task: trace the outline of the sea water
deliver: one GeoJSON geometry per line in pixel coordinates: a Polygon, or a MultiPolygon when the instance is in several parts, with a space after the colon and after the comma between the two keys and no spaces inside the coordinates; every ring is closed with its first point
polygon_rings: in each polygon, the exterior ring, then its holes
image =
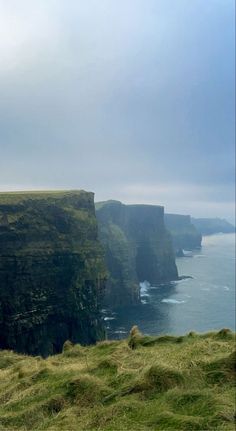
{"type": "Polygon", "coordinates": [[[104,322],[107,329],[108,338],[125,338],[133,325],[138,325],[141,331],[146,334],[183,334],[192,330],[199,332],[228,328],[235,329],[235,234],[219,234],[210,236],[203,237],[202,248],[194,252],[189,256],[176,259],[179,275],[187,275],[194,278],[167,283],[157,286],[152,286],[146,281],[141,283],[141,305],[124,309],[115,313],[104,309],[104,322]]]}

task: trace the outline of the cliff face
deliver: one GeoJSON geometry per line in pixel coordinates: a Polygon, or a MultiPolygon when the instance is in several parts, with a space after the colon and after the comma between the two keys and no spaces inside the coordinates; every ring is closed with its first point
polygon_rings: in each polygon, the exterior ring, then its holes
{"type": "Polygon", "coordinates": [[[105,274],[102,251],[97,239],[97,226],[95,214],[93,193],[79,192],[18,193],[0,194],[0,348],[8,348],[23,352],[46,355],[60,351],[65,340],[70,339],[75,342],[86,343],[92,343],[103,336],[103,331],[98,310],[104,285],[105,274]]]}
{"type": "Polygon", "coordinates": [[[187,215],[171,214],[165,214],[164,219],[166,227],[171,234],[173,242],[174,247],[176,251],[184,249],[188,250],[192,250],[201,247],[201,243],[202,237],[195,227],[191,222],[191,217],[187,215]]]}
{"type": "Polygon", "coordinates": [[[96,211],[99,228],[99,236],[105,250],[105,258],[109,273],[106,291],[105,302],[113,306],[119,306],[139,303],[139,282],[146,280],[155,285],[162,282],[172,280],[178,277],[170,235],[165,229],[164,220],[164,212],[163,207],[147,205],[125,205],[119,202],[113,201],[109,201],[96,204],[96,211]]]}
{"type": "Polygon", "coordinates": [[[217,233],[234,233],[235,231],[235,227],[230,223],[227,220],[218,218],[192,218],[191,221],[192,223],[199,232],[203,235],[209,235],[217,233]]]}

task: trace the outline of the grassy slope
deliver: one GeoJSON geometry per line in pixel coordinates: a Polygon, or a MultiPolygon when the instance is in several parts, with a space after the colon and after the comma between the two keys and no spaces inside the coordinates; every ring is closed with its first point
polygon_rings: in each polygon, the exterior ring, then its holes
{"type": "Polygon", "coordinates": [[[84,193],[88,193],[83,190],[34,190],[32,191],[20,191],[4,192],[0,192],[1,201],[5,201],[4,200],[8,203],[17,202],[19,202],[25,199],[25,198],[38,199],[49,197],[61,198],[62,196],[75,195],[79,195],[84,193]]]}
{"type": "Polygon", "coordinates": [[[219,333],[212,333],[200,335],[192,333],[184,337],[144,337],[134,329],[129,340],[103,342],[91,347],[73,346],[67,341],[63,353],[46,359],[19,355],[9,351],[0,351],[0,430],[40,430],[61,431],[118,430],[122,431],[167,430],[234,430],[234,383],[233,366],[234,334],[227,330],[223,330],[219,333]]]}

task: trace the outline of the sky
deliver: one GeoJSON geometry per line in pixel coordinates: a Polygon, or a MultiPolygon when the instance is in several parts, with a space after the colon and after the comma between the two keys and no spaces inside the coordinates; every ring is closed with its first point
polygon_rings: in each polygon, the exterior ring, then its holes
{"type": "Polygon", "coordinates": [[[4,0],[0,0],[0,190],[84,189],[95,192],[95,200],[117,199],[127,203],[162,204],[166,211],[200,217],[223,217],[231,221],[234,219],[235,137],[235,69],[234,0],[4,0]]]}

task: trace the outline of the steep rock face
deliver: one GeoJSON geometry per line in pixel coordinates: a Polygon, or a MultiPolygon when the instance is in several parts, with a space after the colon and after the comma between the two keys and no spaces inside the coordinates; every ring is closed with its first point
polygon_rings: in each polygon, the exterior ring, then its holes
{"type": "Polygon", "coordinates": [[[195,227],[191,222],[191,217],[187,215],[171,214],[165,214],[164,219],[166,227],[171,234],[173,240],[173,244],[175,249],[179,254],[182,249],[191,250],[201,247],[201,243],[202,237],[195,227]]]}
{"type": "Polygon", "coordinates": [[[46,355],[60,351],[65,340],[70,339],[75,342],[91,343],[103,336],[103,328],[100,321],[99,306],[104,285],[105,273],[102,250],[97,238],[97,224],[95,214],[93,193],[78,191],[77,192],[7,193],[0,193],[0,348],[9,348],[22,352],[46,355]]]}
{"type": "Polygon", "coordinates": [[[234,233],[235,231],[235,227],[230,223],[227,220],[218,218],[192,218],[191,221],[192,223],[199,232],[203,235],[209,235],[217,233],[234,233]]]}
{"type": "Polygon", "coordinates": [[[163,207],[148,205],[125,205],[120,202],[114,201],[96,203],[96,212],[99,228],[99,237],[105,249],[105,258],[109,273],[106,291],[105,302],[115,307],[120,306],[139,303],[139,282],[146,280],[153,284],[157,284],[166,281],[172,280],[178,277],[170,235],[165,228],[164,221],[164,212],[163,207]]]}

